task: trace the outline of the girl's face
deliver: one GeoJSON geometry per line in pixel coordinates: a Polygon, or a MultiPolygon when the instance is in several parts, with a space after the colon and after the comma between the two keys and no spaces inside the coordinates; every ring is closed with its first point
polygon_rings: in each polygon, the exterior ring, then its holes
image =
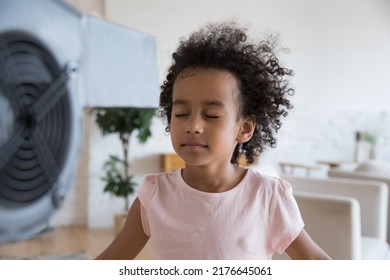
{"type": "Polygon", "coordinates": [[[185,161],[187,166],[203,166],[213,163],[229,163],[233,152],[238,142],[244,142],[248,140],[243,136],[249,128],[244,124],[248,122],[239,117],[239,91],[236,78],[230,72],[212,69],[185,69],[175,82],[173,89],[173,102],[170,127],[171,129],[171,138],[174,149],[179,156],[185,161]]]}

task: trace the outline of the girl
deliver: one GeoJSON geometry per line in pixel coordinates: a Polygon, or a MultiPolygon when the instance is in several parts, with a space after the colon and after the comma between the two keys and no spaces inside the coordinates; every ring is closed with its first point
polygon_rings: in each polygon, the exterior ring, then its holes
{"type": "Polygon", "coordinates": [[[329,259],[326,253],[316,245],[304,230],[304,225],[297,205],[292,195],[291,186],[283,180],[260,174],[251,169],[244,169],[237,164],[239,156],[244,155],[248,163],[252,163],[267,146],[275,147],[275,134],[281,126],[281,117],[286,116],[291,106],[287,96],[294,93],[284,77],[292,75],[292,71],[281,67],[273,51],[272,38],[257,43],[249,42],[246,34],[247,30],[239,27],[234,23],[210,24],[182,41],[173,56],[173,63],[161,88],[160,103],[160,116],[167,120],[166,131],[170,132],[173,149],[185,162],[185,168],[172,173],[163,173],[147,176],[129,212],[125,226],[119,235],[97,259],[131,259],[135,258],[150,237],[155,259],[270,259],[275,252],[281,253],[285,251],[293,259],[329,259]]]}

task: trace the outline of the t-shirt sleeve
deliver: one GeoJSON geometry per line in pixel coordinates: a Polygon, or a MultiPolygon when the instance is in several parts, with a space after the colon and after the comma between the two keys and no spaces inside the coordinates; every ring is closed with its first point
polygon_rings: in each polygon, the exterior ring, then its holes
{"type": "Polygon", "coordinates": [[[148,175],[144,180],[142,184],[137,193],[138,198],[140,201],[141,222],[142,222],[143,229],[146,235],[150,237],[150,230],[148,218],[148,215],[147,215],[150,203],[152,199],[154,193],[156,189],[156,177],[153,175],[148,175]]]}
{"type": "Polygon", "coordinates": [[[296,201],[292,193],[292,188],[290,184],[283,180],[278,180],[275,186],[273,194],[270,201],[269,218],[271,246],[271,250],[278,252],[279,254],[283,253],[288,246],[295,240],[304,227],[304,223],[302,218],[296,201]]]}

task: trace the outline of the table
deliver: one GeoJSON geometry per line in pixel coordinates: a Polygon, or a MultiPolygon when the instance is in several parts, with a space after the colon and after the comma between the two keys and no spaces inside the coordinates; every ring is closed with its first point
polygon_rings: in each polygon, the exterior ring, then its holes
{"type": "Polygon", "coordinates": [[[356,162],[344,161],[317,161],[318,164],[321,164],[326,165],[331,169],[337,168],[341,166],[341,165],[352,164],[356,162]]]}
{"type": "Polygon", "coordinates": [[[283,173],[287,174],[290,173],[291,176],[293,174],[295,169],[304,169],[306,172],[306,176],[308,176],[309,177],[312,170],[319,170],[320,168],[321,167],[310,165],[302,164],[298,163],[294,163],[280,162],[279,164],[283,173]],[[289,170],[290,172],[286,172],[289,170]]]}

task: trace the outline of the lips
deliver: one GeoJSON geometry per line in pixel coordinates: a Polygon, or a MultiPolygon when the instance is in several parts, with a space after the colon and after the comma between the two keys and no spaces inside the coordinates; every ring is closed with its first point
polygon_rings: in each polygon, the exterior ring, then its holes
{"type": "Polygon", "coordinates": [[[190,140],[185,142],[180,146],[191,148],[204,148],[208,146],[206,145],[205,145],[197,141],[193,140],[190,140]]]}

